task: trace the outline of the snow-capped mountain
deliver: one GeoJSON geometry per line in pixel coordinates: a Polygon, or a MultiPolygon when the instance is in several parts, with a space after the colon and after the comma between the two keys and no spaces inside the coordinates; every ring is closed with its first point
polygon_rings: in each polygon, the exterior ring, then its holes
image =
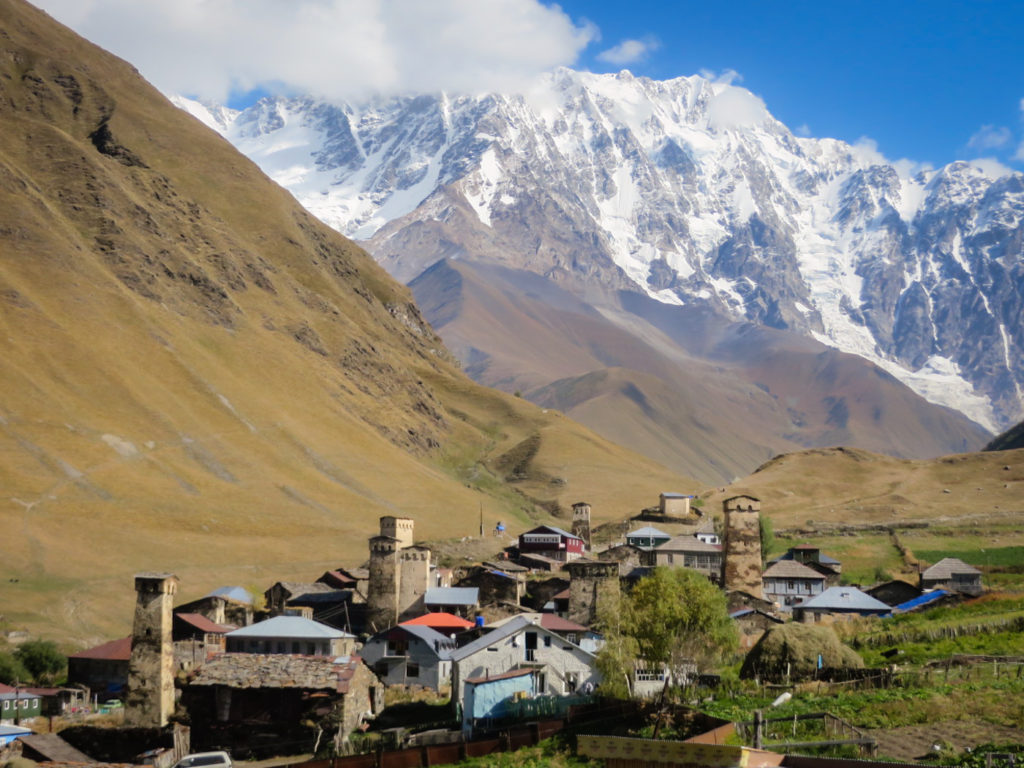
{"type": "Polygon", "coordinates": [[[956,408],[995,432],[1024,416],[1024,175],[1016,173],[993,179],[971,164],[958,162],[936,170],[909,171],[872,151],[834,140],[797,138],[748,91],[695,76],[665,81],[560,69],[525,94],[468,96],[426,95],[336,105],[309,98],[266,99],[241,113],[178,99],[178,103],[227,137],[318,217],[350,237],[361,239],[382,264],[403,280],[411,280],[442,257],[484,258],[553,277],[570,286],[632,289],[669,304],[705,303],[732,317],[804,334],[875,362],[933,402],[956,408]]]}

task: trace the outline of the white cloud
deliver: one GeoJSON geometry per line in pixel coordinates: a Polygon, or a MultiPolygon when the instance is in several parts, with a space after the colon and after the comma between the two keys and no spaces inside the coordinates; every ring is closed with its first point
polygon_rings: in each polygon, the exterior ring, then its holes
{"type": "Polygon", "coordinates": [[[545,6],[538,0],[293,0],[172,0],[35,0],[43,9],[84,36],[131,62],[161,90],[223,101],[229,93],[272,84],[329,97],[345,98],[376,92],[479,91],[517,89],[537,75],[559,65],[571,65],[598,33],[593,25],[576,23],[557,6],[545,6]]]}
{"type": "Polygon", "coordinates": [[[811,130],[807,124],[804,123],[795,128],[793,132],[797,135],[806,138],[811,136],[812,134],[811,130]]]}
{"type": "Polygon", "coordinates": [[[660,47],[660,43],[651,37],[643,40],[627,39],[617,45],[598,54],[596,59],[616,65],[624,65],[633,63],[643,60],[652,52],[660,47]]]}
{"type": "Polygon", "coordinates": [[[888,163],[887,159],[879,152],[877,141],[865,136],[861,136],[851,147],[852,154],[860,162],[867,165],[880,165],[888,163]]]}
{"type": "Polygon", "coordinates": [[[699,70],[699,75],[705,79],[717,84],[729,85],[743,81],[743,76],[734,69],[727,69],[720,73],[709,69],[703,68],[699,70]]]}
{"type": "Polygon", "coordinates": [[[1014,170],[1006,166],[994,158],[988,157],[986,158],[976,158],[967,161],[967,163],[981,171],[984,175],[993,180],[1014,173],[1014,170]]]}
{"type": "Polygon", "coordinates": [[[983,125],[969,140],[967,146],[970,148],[983,151],[986,150],[997,149],[1005,147],[1011,143],[1012,137],[1011,131],[1004,126],[983,125]]]}
{"type": "Polygon", "coordinates": [[[764,102],[758,97],[744,88],[728,85],[716,87],[714,96],[708,102],[707,110],[709,126],[717,131],[757,125],[770,117],[764,102]]]}

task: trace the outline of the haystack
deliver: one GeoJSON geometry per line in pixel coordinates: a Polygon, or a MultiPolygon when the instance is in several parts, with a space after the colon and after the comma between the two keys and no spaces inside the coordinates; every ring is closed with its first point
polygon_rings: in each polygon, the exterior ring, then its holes
{"type": "Polygon", "coordinates": [[[821,666],[825,668],[859,668],[864,666],[863,660],[854,650],[842,644],[831,627],[796,623],[787,623],[773,628],[766,632],[747,655],[740,671],[741,678],[750,679],[756,677],[766,680],[782,681],[788,674],[792,681],[812,678],[818,668],[818,659],[821,655],[821,666]]]}

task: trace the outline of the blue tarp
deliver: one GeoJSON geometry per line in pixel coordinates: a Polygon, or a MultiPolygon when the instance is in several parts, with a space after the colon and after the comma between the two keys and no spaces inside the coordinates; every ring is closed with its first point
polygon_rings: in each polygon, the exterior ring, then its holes
{"type": "Polygon", "coordinates": [[[900,613],[912,610],[928,604],[948,595],[947,591],[940,589],[925,592],[917,597],[893,607],[893,613],[900,613]]]}

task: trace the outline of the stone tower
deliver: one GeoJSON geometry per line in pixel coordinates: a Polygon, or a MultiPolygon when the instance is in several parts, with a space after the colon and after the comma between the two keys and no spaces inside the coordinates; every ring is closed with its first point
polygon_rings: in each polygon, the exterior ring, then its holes
{"type": "Polygon", "coordinates": [[[722,586],[727,593],[738,589],[762,599],[762,558],[759,520],[760,516],[760,500],[750,496],[736,496],[723,501],[725,524],[725,535],[723,547],[723,569],[722,586]]]}
{"type": "Polygon", "coordinates": [[[572,505],[573,512],[571,533],[584,541],[585,546],[588,551],[591,549],[591,537],[590,524],[591,508],[589,504],[585,502],[578,502],[572,505]]]}
{"type": "Polygon", "coordinates": [[[163,727],[174,710],[174,654],[172,636],[172,609],[178,583],[176,575],[163,573],[143,573],[135,575],[135,587],[137,596],[134,616],[126,700],[125,721],[127,725],[146,727],[163,727]]]}
{"type": "Polygon", "coordinates": [[[610,561],[576,560],[565,564],[570,576],[569,620],[585,626],[590,626],[595,623],[606,601],[618,594],[620,589],[618,562],[610,561]]]}
{"type": "Polygon", "coordinates": [[[418,546],[409,546],[398,551],[399,569],[399,590],[397,607],[398,621],[402,621],[421,615],[424,611],[424,597],[430,581],[431,552],[429,548],[418,546]]]}
{"type": "Polygon", "coordinates": [[[370,629],[375,632],[388,628],[410,616],[423,607],[423,598],[429,585],[431,554],[429,548],[413,545],[414,520],[407,518],[385,516],[380,518],[380,535],[373,537],[369,540],[370,556],[367,602],[367,617],[370,629]]]}
{"type": "Polygon", "coordinates": [[[390,516],[384,516],[379,519],[381,536],[389,536],[397,540],[399,550],[413,546],[414,520],[409,518],[390,516]]]}

